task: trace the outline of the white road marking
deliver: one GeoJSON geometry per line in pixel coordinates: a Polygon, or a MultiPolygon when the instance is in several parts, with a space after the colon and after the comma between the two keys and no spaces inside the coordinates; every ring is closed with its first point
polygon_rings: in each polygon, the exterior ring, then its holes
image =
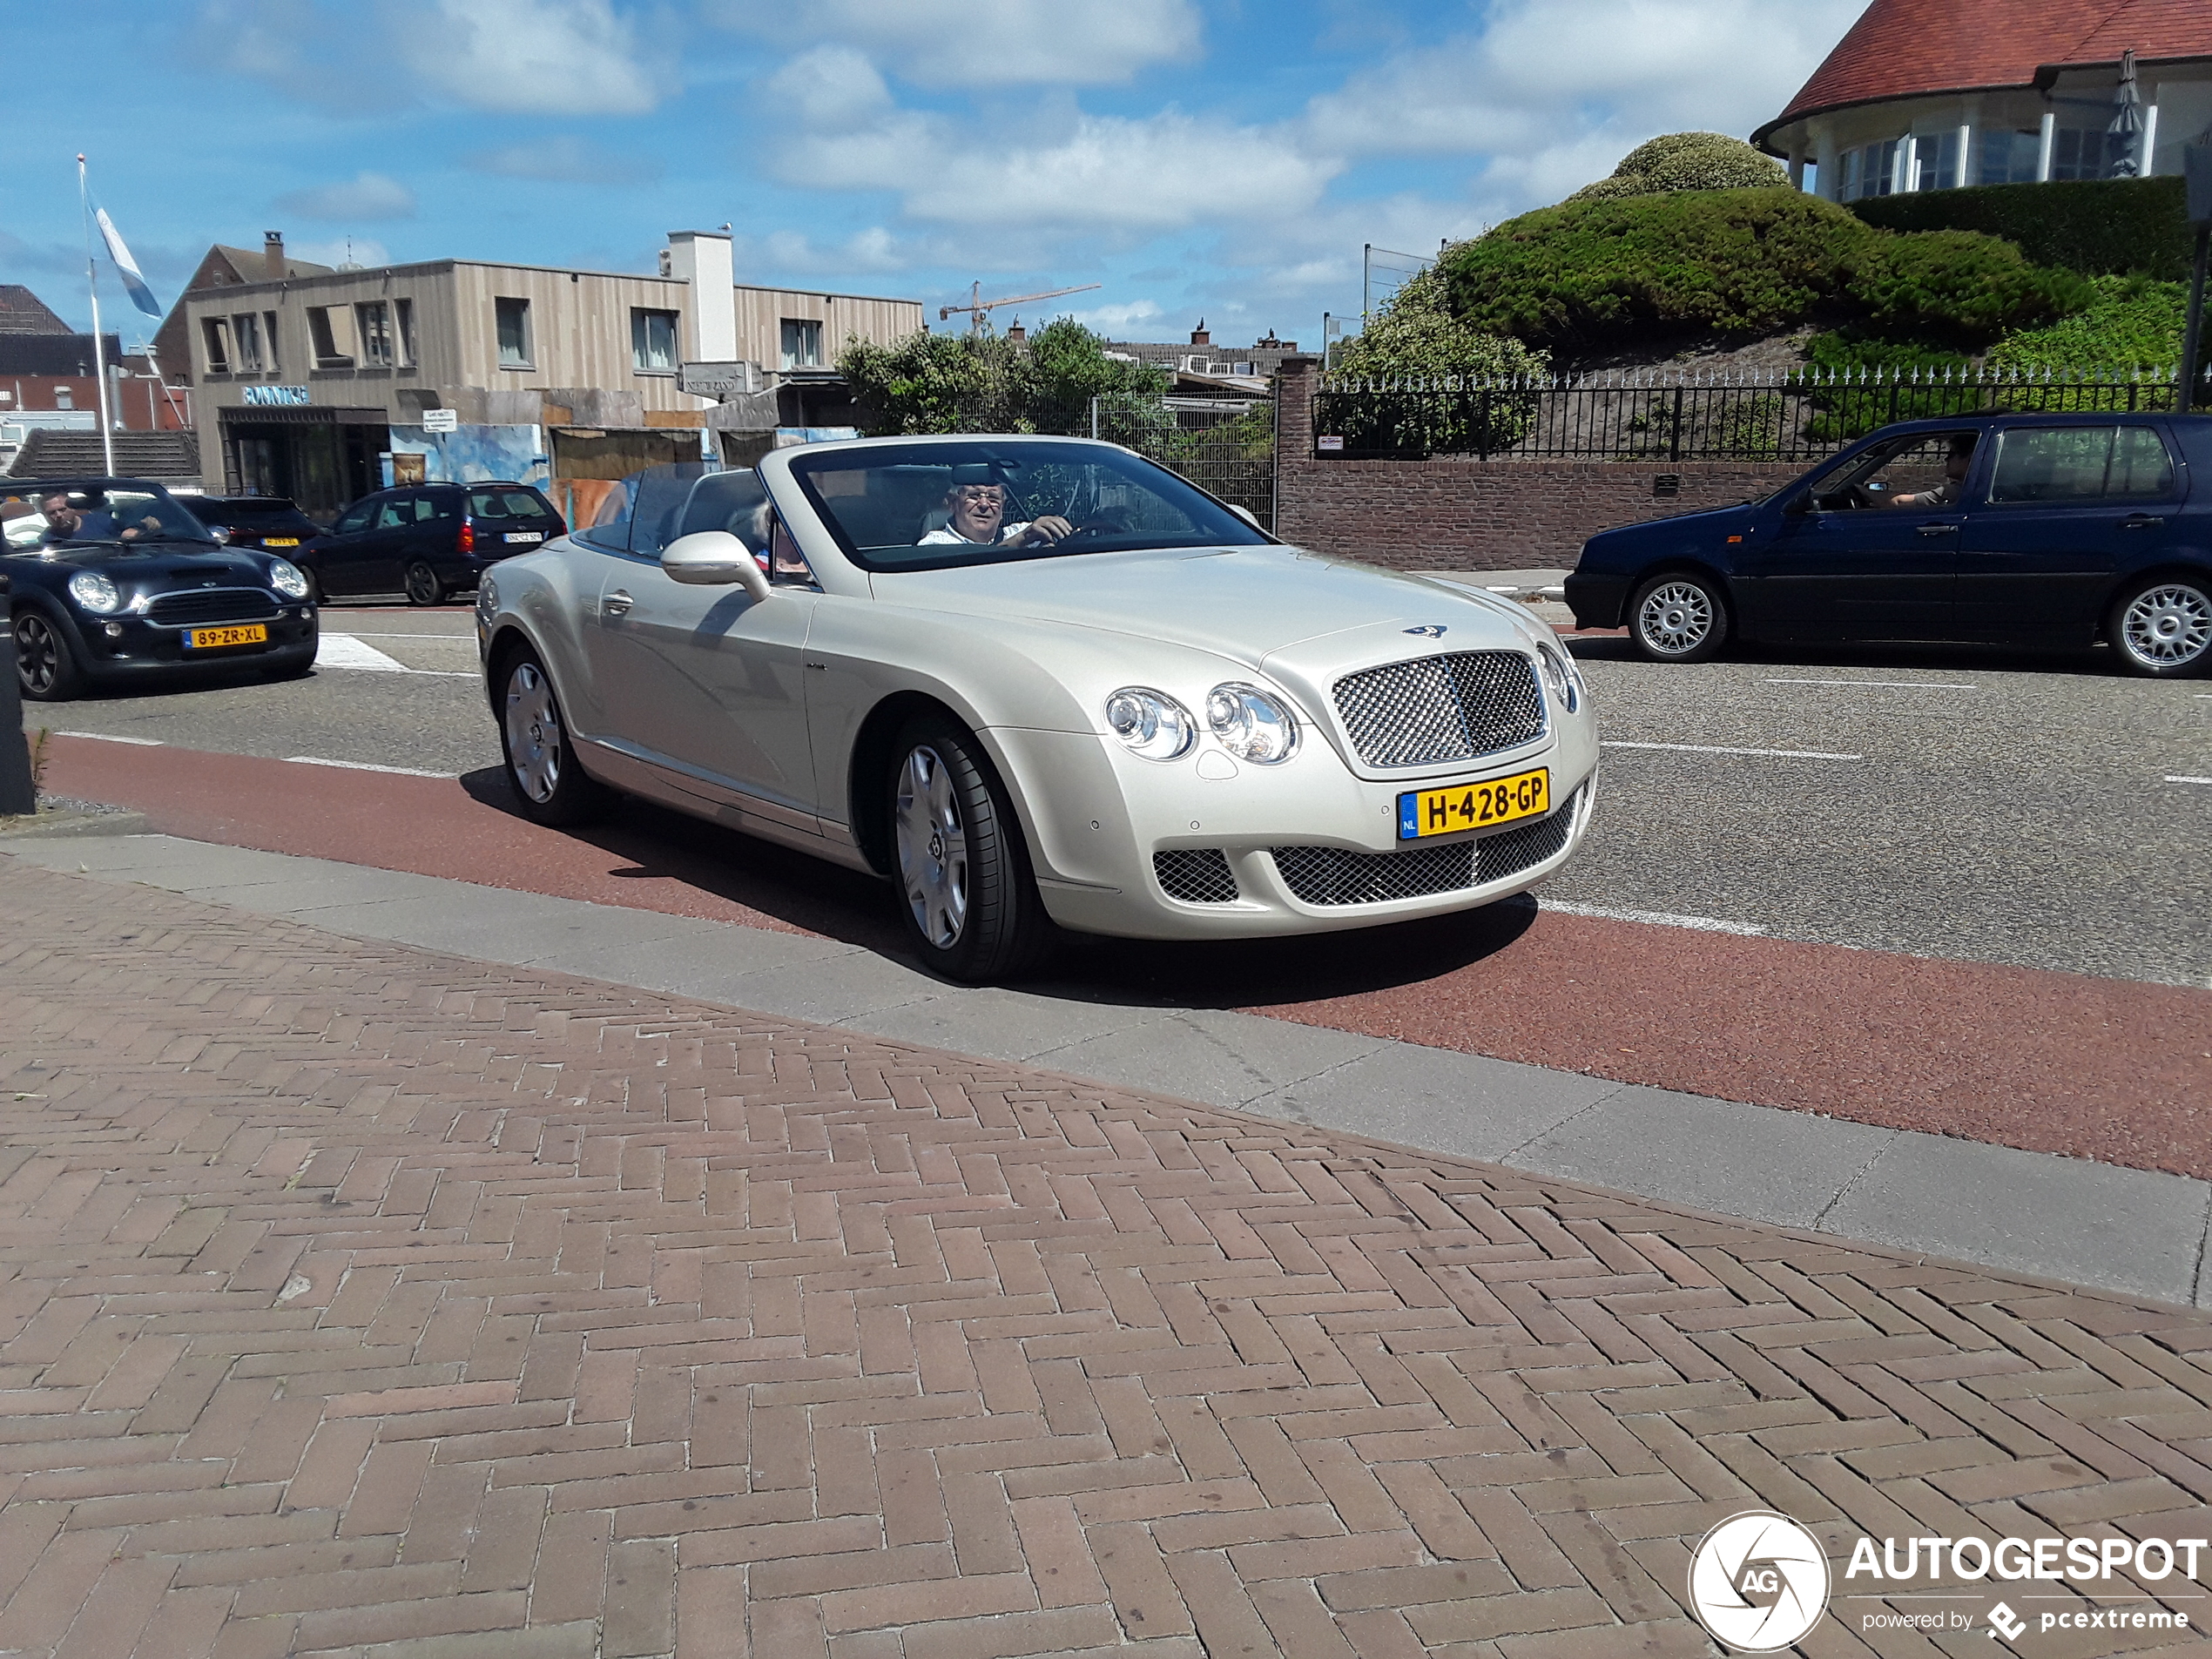
{"type": "Polygon", "coordinates": [[[385,638],[424,641],[448,641],[474,644],[474,633],[444,633],[360,631],[348,631],[345,637],[354,638],[385,638]]]}
{"type": "Polygon", "coordinates": [[[2168,775],[2164,779],[2167,783],[2192,786],[2212,786],[2212,777],[2200,777],[2176,775],[2168,775]]]}
{"type": "Polygon", "coordinates": [[[447,779],[454,779],[458,775],[436,771],[365,763],[357,763],[311,756],[285,757],[287,764],[300,764],[331,768],[447,779]]]}
{"type": "Polygon", "coordinates": [[[1967,683],[1948,682],[1887,682],[1855,680],[1767,678],[1762,683],[1830,687],[1892,689],[1977,690],[1978,686],[1967,683]]]}
{"type": "Polygon", "coordinates": [[[1572,915],[1668,926],[1696,930],[1756,937],[1764,935],[1768,930],[1764,925],[1727,921],[1710,918],[1569,903],[1539,897],[1541,908],[1572,915]]]}
{"type": "Polygon", "coordinates": [[[1863,755],[1858,754],[1670,743],[1602,740],[1601,747],[1781,758],[1798,758],[1846,761],[1863,760],[1863,755]]]}
{"type": "Polygon", "coordinates": [[[320,637],[316,667],[444,677],[477,678],[475,672],[427,670],[410,667],[351,634],[324,632],[320,637]]]}
{"type": "Polygon", "coordinates": [[[84,738],[141,746],[165,746],[162,741],[138,737],[113,734],[56,730],[52,735],[75,738],[84,738]]]}

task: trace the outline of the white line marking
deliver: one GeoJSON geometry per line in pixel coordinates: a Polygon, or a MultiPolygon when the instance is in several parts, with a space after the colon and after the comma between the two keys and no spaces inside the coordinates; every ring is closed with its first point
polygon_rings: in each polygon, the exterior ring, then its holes
{"type": "Polygon", "coordinates": [[[354,638],[386,638],[423,641],[445,641],[474,644],[474,634],[443,634],[426,632],[374,631],[351,630],[344,637],[354,638]]]}
{"type": "Polygon", "coordinates": [[[52,735],[74,738],[84,738],[140,746],[165,746],[162,741],[138,737],[113,734],[56,730],[52,735]]]}
{"type": "Polygon", "coordinates": [[[1540,897],[1540,908],[1572,915],[1658,925],[1746,936],[1764,936],[1768,931],[1764,925],[1735,922],[1702,917],[1568,903],[1540,897]]]}
{"type": "Polygon", "coordinates": [[[300,764],[333,768],[446,779],[452,779],[459,775],[436,771],[379,765],[371,763],[357,763],[311,756],[296,756],[284,758],[287,764],[300,764]]]}
{"type": "Polygon", "coordinates": [[[1601,747],[1781,758],[1797,758],[1848,761],[1863,760],[1863,755],[1857,754],[1670,743],[1602,740],[1601,747]]]}
{"type": "Polygon", "coordinates": [[[404,664],[349,634],[324,632],[320,637],[317,659],[317,666],[403,673],[410,671],[404,664]]]}
{"type": "Polygon", "coordinates": [[[2202,777],[2175,775],[2168,775],[2164,778],[2165,782],[2171,784],[2208,786],[2212,786],[2212,777],[2202,777]]]}
{"type": "Polygon", "coordinates": [[[1885,682],[1854,680],[1767,678],[1762,683],[1830,687],[1898,689],[1973,690],[1979,689],[1973,684],[1952,682],[1885,682]]]}

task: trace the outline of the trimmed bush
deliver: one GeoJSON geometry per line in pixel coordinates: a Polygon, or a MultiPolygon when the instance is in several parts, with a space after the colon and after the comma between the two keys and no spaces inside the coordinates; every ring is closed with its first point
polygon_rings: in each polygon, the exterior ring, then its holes
{"type": "Polygon", "coordinates": [[[1741,139],[1717,133],[1702,132],[1667,135],[1648,141],[1625,156],[1611,176],[1579,190],[1569,200],[1606,199],[1666,192],[1770,187],[1787,184],[1787,171],[1777,161],[1741,139]]]}
{"type": "Polygon", "coordinates": [[[2081,278],[2029,264],[2010,243],[1964,233],[1904,237],[1876,230],[1844,208],[1786,187],[1681,192],[1571,202],[1524,215],[1447,252],[1440,264],[1453,311],[1474,332],[1510,335],[1533,347],[1581,352],[1650,341],[1654,335],[1757,337],[1810,320],[1853,324],[1959,348],[1978,347],[2006,331],[2047,323],[2089,303],[2094,294],[2081,278]]]}
{"type": "Polygon", "coordinates": [[[2138,276],[2107,276],[2093,279],[2096,299],[2089,307],[2048,326],[2013,334],[1991,349],[1986,359],[1990,367],[2091,374],[2118,371],[2171,372],[2181,356],[2188,286],[2181,282],[2159,282],[2138,276]]]}
{"type": "Polygon", "coordinates": [[[1851,205],[1851,211],[1871,226],[1899,233],[1951,229],[1978,232],[2013,241],[2030,261],[2092,275],[2141,273],[2162,280],[2186,280],[2193,257],[2193,238],[2186,220],[2184,181],[2176,176],[2146,179],[2011,184],[1867,198],[1851,205]]]}

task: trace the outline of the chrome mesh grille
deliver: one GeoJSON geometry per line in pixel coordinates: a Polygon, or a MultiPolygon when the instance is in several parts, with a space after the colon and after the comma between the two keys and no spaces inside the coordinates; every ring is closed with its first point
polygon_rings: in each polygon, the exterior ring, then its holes
{"type": "Polygon", "coordinates": [[[222,588],[180,591],[160,596],[151,602],[145,616],[153,623],[165,624],[191,624],[272,620],[278,613],[278,605],[270,593],[253,589],[222,588]]]}
{"type": "Polygon", "coordinates": [[[1152,855],[1156,874],[1164,893],[1170,898],[1187,903],[1206,904],[1235,902],[1241,895],[1223,850],[1216,848],[1161,850],[1152,855]]]}
{"type": "Polygon", "coordinates": [[[1373,904],[1471,888],[1512,877],[1555,855],[1566,846],[1580,792],[1546,819],[1474,840],[1374,855],[1332,846],[1277,846],[1270,851],[1287,886],[1301,901],[1316,907],[1373,904]]]}
{"type": "Polygon", "coordinates": [[[1532,742],[1545,731],[1545,711],[1533,659],[1520,651],[1497,651],[1453,653],[1384,665],[1344,676],[1332,688],[1337,708],[1355,751],[1364,763],[1376,767],[1403,767],[1466,760],[1532,742]]]}

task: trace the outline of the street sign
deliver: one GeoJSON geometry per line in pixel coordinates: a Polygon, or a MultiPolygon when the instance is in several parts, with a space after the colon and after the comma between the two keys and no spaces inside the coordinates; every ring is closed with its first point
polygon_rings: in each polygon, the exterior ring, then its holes
{"type": "Polygon", "coordinates": [[[243,405],[249,407],[298,407],[310,405],[310,388],[304,385],[294,386],[254,383],[241,388],[243,405]]]}
{"type": "Polygon", "coordinates": [[[457,429],[457,410],[448,408],[429,408],[422,410],[421,427],[426,433],[455,433],[457,429]]]}
{"type": "Polygon", "coordinates": [[[759,365],[750,361],[694,361],[679,364],[677,380],[678,390],[685,395],[720,399],[763,390],[763,374],[759,365]]]}

